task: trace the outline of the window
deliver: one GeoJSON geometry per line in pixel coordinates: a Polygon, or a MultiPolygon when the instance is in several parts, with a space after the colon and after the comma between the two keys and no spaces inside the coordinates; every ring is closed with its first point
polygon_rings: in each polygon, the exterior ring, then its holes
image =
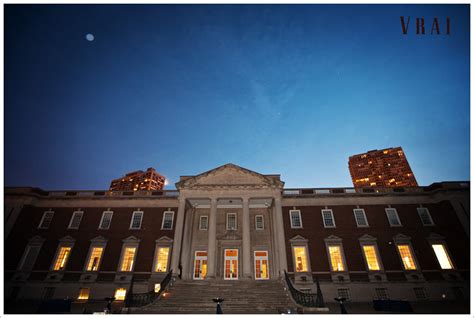
{"type": "Polygon", "coordinates": [[[386,212],[390,226],[402,226],[402,225],[398,216],[396,209],[392,208],[385,208],[386,212]]]}
{"type": "Polygon", "coordinates": [[[332,228],[336,227],[334,219],[332,210],[328,209],[324,209],[323,211],[322,209],[323,224],[325,228],[332,228]]]}
{"type": "Polygon", "coordinates": [[[237,228],[237,224],[236,217],[237,219],[236,213],[227,213],[227,218],[226,229],[229,230],[236,230],[237,228]]]}
{"type": "Polygon", "coordinates": [[[417,270],[416,266],[411,250],[410,246],[407,244],[400,244],[402,245],[397,245],[398,250],[405,270],[417,270]]]}
{"type": "Polygon", "coordinates": [[[135,247],[126,247],[123,253],[122,261],[121,266],[121,271],[132,271],[136,249],[135,247]]]}
{"type": "Polygon", "coordinates": [[[41,246],[37,245],[28,245],[25,250],[24,256],[23,257],[18,267],[18,270],[26,271],[30,271],[32,270],[36,260],[41,248],[41,246]]]}
{"type": "Polygon", "coordinates": [[[417,210],[423,225],[426,226],[434,225],[434,223],[429,212],[427,208],[417,208],[417,210]]]}
{"type": "Polygon", "coordinates": [[[416,287],[415,289],[414,287],[415,298],[418,300],[427,300],[426,290],[424,288],[420,287],[416,287]]]}
{"type": "Polygon", "coordinates": [[[80,225],[83,216],[83,212],[81,211],[75,211],[72,216],[69,224],[68,229],[78,229],[80,225]]]}
{"type": "Polygon", "coordinates": [[[263,230],[264,228],[264,219],[263,215],[256,215],[255,218],[255,222],[256,230],[263,230]]]}
{"type": "Polygon", "coordinates": [[[208,230],[208,216],[200,216],[199,227],[200,230],[208,230]]]}
{"type": "Polygon", "coordinates": [[[338,288],[337,291],[337,297],[345,298],[346,301],[350,301],[350,296],[349,289],[347,288],[338,288]]]}
{"type": "Polygon", "coordinates": [[[93,247],[87,264],[87,271],[98,271],[101,258],[103,251],[103,247],[93,247]]]}
{"type": "Polygon", "coordinates": [[[55,259],[53,270],[56,271],[64,270],[69,256],[71,251],[71,247],[66,247],[62,246],[64,247],[60,247],[56,260],[55,259]]]}
{"type": "Polygon", "coordinates": [[[119,288],[117,289],[116,289],[114,297],[115,297],[115,300],[122,301],[126,300],[125,299],[126,293],[126,289],[124,288],[119,288]]]}
{"type": "Polygon", "coordinates": [[[328,246],[328,248],[330,256],[332,271],[343,271],[345,270],[342,256],[341,246],[337,245],[332,245],[334,246],[328,246]]]}
{"type": "Polygon", "coordinates": [[[54,215],[54,212],[52,211],[46,211],[48,212],[44,212],[44,213],[41,220],[39,225],[38,228],[43,229],[48,229],[50,225],[54,215]]]}
{"type": "Polygon", "coordinates": [[[301,214],[300,210],[290,210],[290,220],[291,228],[302,228],[302,223],[301,214]]]}
{"type": "Polygon", "coordinates": [[[44,290],[42,299],[45,300],[49,300],[53,298],[55,291],[56,288],[54,287],[46,287],[44,290]]]}
{"type": "Polygon", "coordinates": [[[431,245],[434,251],[441,268],[444,269],[453,269],[453,265],[445,247],[444,244],[433,244],[431,245]]]}
{"type": "Polygon", "coordinates": [[[376,295],[376,299],[383,300],[388,300],[387,288],[375,288],[376,295]]]}
{"type": "Polygon", "coordinates": [[[170,248],[168,247],[161,247],[159,248],[158,249],[156,263],[155,268],[155,272],[166,272],[167,270],[168,265],[169,253],[170,248]]]}
{"type": "Polygon", "coordinates": [[[102,229],[106,230],[110,227],[113,214],[113,211],[104,211],[100,222],[99,229],[102,229]]]}
{"type": "Polygon", "coordinates": [[[380,270],[380,267],[377,255],[376,249],[374,245],[363,245],[363,248],[364,254],[368,269],[371,271],[376,271],[380,270]]]}
{"type": "Polygon", "coordinates": [[[165,211],[163,215],[162,225],[162,229],[167,230],[172,230],[173,223],[174,213],[173,211],[165,211]]]}
{"type": "Polygon", "coordinates": [[[368,222],[365,213],[366,212],[362,209],[354,209],[354,214],[357,226],[360,227],[369,227],[368,222]]]}
{"type": "Polygon", "coordinates": [[[143,216],[143,211],[134,211],[132,215],[132,217],[130,225],[130,229],[140,229],[141,227],[142,220],[143,216]]]}
{"type": "Polygon", "coordinates": [[[89,299],[90,289],[91,288],[80,288],[78,298],[77,296],[77,300],[87,300],[89,299]]]}
{"type": "Polygon", "coordinates": [[[161,284],[159,283],[155,283],[154,286],[154,291],[155,293],[159,293],[161,289],[161,284]]]}
{"type": "Polygon", "coordinates": [[[297,246],[299,247],[293,247],[293,251],[295,264],[295,271],[298,272],[307,272],[308,270],[307,257],[306,247],[302,246],[297,246]]]}

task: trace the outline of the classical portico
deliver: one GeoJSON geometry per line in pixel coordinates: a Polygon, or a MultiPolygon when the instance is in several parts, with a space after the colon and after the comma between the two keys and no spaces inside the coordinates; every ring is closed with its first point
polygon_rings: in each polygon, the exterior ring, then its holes
{"type": "Polygon", "coordinates": [[[281,206],[281,194],[284,184],[278,175],[263,175],[232,164],[227,164],[196,176],[182,176],[176,187],[180,193],[171,263],[171,268],[177,276],[181,263],[183,279],[276,279],[287,268],[283,222],[281,206]]]}

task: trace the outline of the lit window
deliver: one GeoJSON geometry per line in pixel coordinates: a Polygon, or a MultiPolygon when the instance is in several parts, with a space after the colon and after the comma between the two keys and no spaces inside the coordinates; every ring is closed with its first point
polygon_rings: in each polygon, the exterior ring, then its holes
{"type": "Polygon", "coordinates": [[[237,229],[236,216],[237,218],[236,213],[227,213],[227,218],[226,229],[229,230],[235,230],[237,229]]]}
{"type": "Polygon", "coordinates": [[[120,288],[116,289],[114,297],[115,297],[115,300],[122,301],[124,301],[126,296],[126,289],[124,288],[120,288]]]}
{"type": "Polygon", "coordinates": [[[87,271],[97,271],[99,267],[100,262],[103,251],[103,248],[101,247],[94,247],[90,255],[87,267],[87,271]]]}
{"type": "Polygon", "coordinates": [[[155,270],[157,272],[166,272],[167,270],[168,261],[169,257],[169,247],[161,247],[159,248],[158,248],[155,270]]]}
{"type": "Polygon", "coordinates": [[[371,186],[376,186],[376,183],[375,182],[371,182],[370,185],[371,186]]]}
{"type": "Polygon", "coordinates": [[[414,260],[411,250],[410,246],[405,244],[406,245],[398,245],[398,250],[404,266],[405,270],[416,270],[416,266],[414,260]]]}
{"type": "Polygon", "coordinates": [[[79,292],[78,298],[76,299],[81,300],[87,300],[89,299],[90,289],[88,288],[81,288],[79,292]]]}
{"type": "Polygon", "coordinates": [[[347,301],[349,301],[351,300],[350,297],[349,289],[347,288],[338,288],[337,291],[337,297],[339,297],[343,298],[347,301]]]}
{"type": "Polygon", "coordinates": [[[434,223],[429,212],[427,208],[417,208],[417,210],[423,225],[427,226],[432,225],[434,225],[434,223]]]}
{"type": "Polygon", "coordinates": [[[328,209],[324,209],[322,210],[323,224],[325,228],[331,228],[336,227],[332,210],[328,209]]]}
{"type": "Polygon", "coordinates": [[[355,219],[358,227],[368,227],[368,224],[364,209],[354,209],[353,212],[354,210],[355,219]]]}
{"type": "Polygon", "coordinates": [[[380,268],[377,256],[376,250],[374,245],[364,245],[363,248],[364,253],[367,264],[369,270],[373,270],[375,271],[380,270],[380,268]]]}
{"type": "Polygon", "coordinates": [[[160,283],[156,283],[154,286],[154,291],[155,293],[159,293],[161,289],[161,285],[160,283]]]}
{"type": "Polygon", "coordinates": [[[436,255],[438,261],[442,269],[453,269],[453,266],[449,256],[444,245],[442,244],[432,244],[432,247],[436,255]]]}
{"type": "Polygon", "coordinates": [[[134,211],[132,215],[132,217],[130,225],[130,229],[140,229],[141,227],[142,220],[143,216],[143,211],[134,211]]]}
{"type": "Polygon", "coordinates": [[[330,256],[332,270],[335,271],[344,271],[344,265],[342,257],[341,248],[341,246],[336,245],[334,246],[329,246],[328,248],[330,256]]]}
{"type": "Polygon", "coordinates": [[[255,219],[256,230],[263,230],[264,228],[264,219],[263,215],[257,215],[256,214],[255,219]]]}
{"type": "Polygon", "coordinates": [[[306,247],[293,247],[293,251],[295,260],[296,272],[308,272],[307,259],[306,247]]]}
{"type": "Polygon", "coordinates": [[[163,215],[162,225],[162,229],[169,230],[171,230],[173,225],[174,212],[172,211],[165,211],[163,215]]]}
{"type": "Polygon", "coordinates": [[[207,230],[208,228],[208,216],[200,216],[199,229],[202,230],[207,230]]]}
{"type": "Polygon", "coordinates": [[[298,210],[290,210],[290,216],[291,228],[302,228],[301,212],[298,210]]]}
{"type": "Polygon", "coordinates": [[[121,266],[121,271],[131,271],[133,267],[134,259],[136,248],[134,247],[127,247],[124,252],[123,254],[123,258],[121,266]]]}
{"type": "Polygon", "coordinates": [[[71,251],[71,247],[61,247],[57,256],[56,261],[55,261],[53,270],[55,271],[64,270],[69,256],[71,251]]]}
{"type": "Polygon", "coordinates": [[[81,211],[75,211],[72,216],[68,227],[70,229],[78,229],[80,225],[83,216],[83,212],[81,211]]]}
{"type": "Polygon", "coordinates": [[[50,225],[54,215],[54,212],[52,211],[46,211],[48,212],[44,212],[44,213],[41,220],[39,225],[38,228],[43,229],[48,229],[50,225]]]}
{"type": "Polygon", "coordinates": [[[32,270],[36,260],[41,248],[41,246],[37,245],[28,245],[25,250],[24,256],[23,257],[18,268],[18,270],[26,271],[30,271],[32,270]]]}
{"type": "Polygon", "coordinates": [[[395,208],[385,208],[388,219],[390,225],[393,226],[401,226],[401,223],[396,210],[395,208]]]}
{"type": "Polygon", "coordinates": [[[113,214],[113,211],[104,211],[100,222],[99,229],[103,229],[105,230],[110,228],[108,227],[110,227],[113,214]]]}

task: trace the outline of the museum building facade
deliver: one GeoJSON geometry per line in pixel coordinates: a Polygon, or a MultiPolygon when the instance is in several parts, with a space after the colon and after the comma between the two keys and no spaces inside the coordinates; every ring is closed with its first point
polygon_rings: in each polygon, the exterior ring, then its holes
{"type": "Polygon", "coordinates": [[[356,189],[352,188],[286,189],[279,175],[263,175],[232,164],[227,164],[195,176],[183,176],[176,184],[176,190],[145,191],[46,191],[35,188],[5,188],[5,299],[39,299],[70,298],[84,301],[113,296],[122,301],[132,285],[133,293],[151,292],[171,270],[183,280],[205,281],[280,280],[286,270],[300,292],[316,292],[316,278],[327,302],[340,295],[353,302],[370,302],[374,299],[400,299],[418,301],[469,300],[470,237],[469,182],[441,182],[425,187],[356,189]]]}

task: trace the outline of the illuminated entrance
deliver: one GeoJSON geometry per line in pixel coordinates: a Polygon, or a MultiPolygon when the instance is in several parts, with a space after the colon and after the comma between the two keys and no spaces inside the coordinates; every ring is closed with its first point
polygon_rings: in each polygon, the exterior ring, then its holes
{"type": "Polygon", "coordinates": [[[238,278],[238,250],[236,249],[225,249],[225,257],[224,261],[225,265],[224,270],[224,279],[227,280],[237,280],[238,278]]]}
{"type": "Polygon", "coordinates": [[[258,280],[262,280],[269,279],[268,266],[268,252],[266,251],[255,251],[254,253],[255,265],[255,279],[258,280]]]}
{"type": "Polygon", "coordinates": [[[196,251],[195,254],[194,270],[194,274],[193,278],[197,280],[201,280],[205,278],[206,277],[207,269],[207,251],[196,251]]]}

